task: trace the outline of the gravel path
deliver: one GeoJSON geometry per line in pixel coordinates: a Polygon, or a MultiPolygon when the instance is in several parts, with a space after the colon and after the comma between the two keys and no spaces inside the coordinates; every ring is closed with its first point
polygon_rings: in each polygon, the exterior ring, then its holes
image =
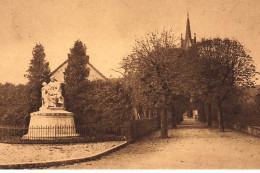
{"type": "Polygon", "coordinates": [[[110,142],[99,142],[95,143],[77,144],[70,144],[66,145],[62,144],[57,144],[53,145],[49,144],[6,144],[0,143],[0,165],[3,164],[25,163],[45,161],[54,161],[67,159],[82,158],[90,156],[120,144],[125,143],[122,141],[112,141],[110,142]]]}
{"type": "Polygon", "coordinates": [[[260,139],[249,135],[233,131],[228,131],[224,133],[218,132],[217,129],[209,129],[203,124],[196,122],[193,120],[186,119],[183,124],[178,127],[178,129],[169,129],[169,139],[163,139],[159,138],[160,133],[158,131],[135,142],[135,143],[127,145],[126,147],[100,159],[101,160],[92,161],[57,167],[53,167],[50,169],[130,169],[260,169],[260,139]]]}

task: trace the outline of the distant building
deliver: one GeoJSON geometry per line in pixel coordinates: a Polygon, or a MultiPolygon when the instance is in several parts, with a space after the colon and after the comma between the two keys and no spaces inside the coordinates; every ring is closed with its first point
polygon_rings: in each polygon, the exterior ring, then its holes
{"type": "Polygon", "coordinates": [[[193,45],[196,44],[196,33],[194,33],[194,39],[192,39],[190,25],[189,17],[189,13],[187,13],[187,17],[186,30],[185,38],[184,40],[181,33],[181,48],[185,49],[186,50],[193,45]]]}
{"type": "MultiPolygon", "coordinates": [[[[106,80],[108,79],[91,64],[89,62],[86,66],[88,69],[89,67],[89,75],[87,79],[91,81],[100,80],[106,80]]],[[[56,80],[61,83],[64,83],[64,73],[66,68],[68,64],[68,60],[66,60],[51,73],[51,76],[55,77],[56,80]]]]}
{"type": "MultiPolygon", "coordinates": [[[[187,13],[186,31],[185,38],[184,40],[181,33],[181,48],[186,50],[190,47],[196,44],[196,33],[194,33],[194,39],[192,39],[190,25],[189,17],[189,13],[187,13]]],[[[198,115],[198,110],[193,110],[193,106],[192,105],[186,113],[188,117],[192,117],[195,116],[195,120],[198,115]]],[[[192,104],[192,98],[191,96],[190,101],[192,104]]]]}

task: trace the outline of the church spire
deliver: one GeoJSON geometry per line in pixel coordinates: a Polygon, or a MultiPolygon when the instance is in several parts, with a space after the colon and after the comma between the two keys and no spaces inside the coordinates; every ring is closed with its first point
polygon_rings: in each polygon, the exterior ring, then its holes
{"type": "Polygon", "coordinates": [[[189,12],[187,12],[187,17],[186,30],[186,35],[185,38],[187,42],[189,40],[191,43],[191,32],[190,25],[189,16],[189,12]]]}
{"type": "Polygon", "coordinates": [[[189,12],[187,12],[187,16],[186,31],[185,38],[184,40],[181,35],[181,39],[181,48],[187,49],[193,45],[194,44],[196,44],[196,35],[194,35],[194,39],[192,39],[191,34],[190,24],[189,17],[189,12]]]}

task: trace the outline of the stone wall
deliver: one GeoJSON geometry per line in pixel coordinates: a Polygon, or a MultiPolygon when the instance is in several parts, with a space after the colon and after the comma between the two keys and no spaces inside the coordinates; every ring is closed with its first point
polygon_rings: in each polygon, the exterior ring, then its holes
{"type": "Polygon", "coordinates": [[[229,127],[236,130],[246,133],[259,137],[260,137],[260,127],[258,126],[251,126],[239,124],[229,124],[229,127]]]}
{"type": "Polygon", "coordinates": [[[128,139],[135,139],[145,135],[160,128],[160,119],[158,118],[152,118],[150,119],[145,119],[133,120],[129,125],[129,130],[128,139]]]}
{"type": "MultiPolygon", "coordinates": [[[[226,128],[228,128],[236,130],[242,132],[253,135],[253,136],[260,137],[260,127],[258,126],[254,126],[244,125],[236,123],[234,123],[224,122],[225,129],[226,128]]],[[[218,122],[216,121],[212,121],[212,126],[214,127],[218,127],[218,122]]]]}

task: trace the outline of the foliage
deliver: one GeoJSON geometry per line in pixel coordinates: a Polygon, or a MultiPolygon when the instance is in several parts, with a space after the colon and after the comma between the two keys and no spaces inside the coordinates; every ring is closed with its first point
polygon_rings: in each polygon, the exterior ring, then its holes
{"type": "Polygon", "coordinates": [[[223,109],[225,117],[224,117],[226,122],[227,121],[233,123],[238,123],[246,125],[260,125],[260,120],[259,118],[260,114],[259,107],[260,109],[259,101],[259,97],[258,93],[257,88],[259,88],[259,85],[254,88],[246,89],[244,94],[243,92],[235,94],[228,96],[223,105],[223,109]]]}
{"type": "Polygon", "coordinates": [[[131,110],[131,105],[128,93],[124,90],[120,81],[109,81],[111,82],[103,81],[85,81],[81,86],[80,90],[79,88],[80,93],[76,100],[72,106],[75,108],[76,120],[75,120],[77,124],[90,124],[88,125],[99,124],[122,125],[130,120],[131,110]]]}
{"type": "Polygon", "coordinates": [[[239,42],[235,40],[223,39],[215,38],[217,39],[203,41],[198,45],[199,49],[199,58],[201,66],[200,76],[199,78],[205,92],[210,97],[214,100],[222,102],[226,97],[226,96],[237,88],[243,89],[254,86],[254,78],[256,73],[254,64],[253,63],[252,57],[247,54],[243,46],[239,42]]]}
{"type": "Polygon", "coordinates": [[[136,44],[131,54],[124,58],[122,67],[125,71],[125,83],[126,87],[130,89],[132,94],[131,98],[134,104],[137,105],[141,103],[146,103],[151,106],[156,105],[166,105],[170,103],[172,98],[170,97],[174,94],[179,94],[181,90],[180,80],[176,80],[181,76],[182,71],[178,65],[181,60],[179,57],[182,51],[176,47],[175,43],[175,39],[171,32],[172,31],[163,31],[161,34],[157,33],[151,33],[146,35],[146,37],[136,41],[136,44]]]}
{"type": "Polygon", "coordinates": [[[254,63],[251,56],[248,55],[244,48],[242,44],[235,40],[215,38],[203,41],[197,44],[195,48],[192,49],[194,63],[193,66],[196,66],[194,76],[193,76],[197,81],[194,93],[196,92],[205,100],[216,103],[219,113],[220,130],[223,131],[224,129],[223,116],[223,103],[230,95],[234,94],[243,93],[244,89],[249,87],[253,87],[255,82],[254,78],[256,74],[254,63]]]}
{"type": "MultiPolygon", "coordinates": [[[[125,88],[131,92],[130,97],[131,101],[136,108],[139,105],[146,105],[149,107],[156,107],[162,109],[168,108],[172,105],[174,100],[177,100],[177,96],[181,94],[183,89],[183,81],[182,74],[184,70],[180,64],[181,64],[182,59],[180,58],[183,52],[182,50],[177,48],[175,42],[175,38],[171,31],[164,31],[161,33],[156,32],[147,34],[146,37],[136,40],[136,44],[133,48],[132,53],[123,59],[122,67],[125,71],[124,80],[125,78],[125,88]]],[[[165,113],[161,114],[162,120],[162,130],[167,124],[166,118],[167,120],[165,113]]],[[[161,133],[162,137],[166,137],[167,129],[161,133]]]]}
{"type": "MultiPolygon", "coordinates": [[[[111,128],[109,130],[118,130],[119,127],[122,127],[130,121],[131,115],[131,105],[128,92],[123,89],[120,79],[117,81],[92,81],[94,82],[87,81],[83,82],[78,90],[80,94],[76,99],[72,106],[75,108],[75,119],[77,127],[82,127],[78,125],[82,125],[90,127],[96,126],[100,128],[102,126],[111,128]]],[[[0,84],[0,119],[1,125],[16,126],[23,126],[28,123],[29,115],[27,100],[25,100],[27,92],[27,85],[15,85],[8,83],[4,85],[0,84]]]]}
{"type": "Polygon", "coordinates": [[[65,105],[68,110],[73,112],[75,111],[75,107],[73,106],[80,92],[79,88],[80,88],[82,83],[85,81],[89,74],[89,69],[85,68],[89,60],[88,56],[86,54],[86,47],[81,41],[77,40],[74,44],[74,48],[70,49],[70,54],[68,54],[68,65],[65,70],[64,74],[65,84],[65,105]]]}
{"type": "Polygon", "coordinates": [[[30,65],[26,75],[25,75],[28,79],[29,80],[28,84],[28,88],[27,95],[29,107],[29,112],[39,111],[38,110],[41,106],[41,93],[42,83],[44,82],[49,83],[50,79],[49,80],[50,75],[50,71],[49,64],[45,59],[44,47],[40,44],[36,44],[36,45],[33,49],[32,53],[33,57],[30,62],[30,65]]]}
{"type": "Polygon", "coordinates": [[[23,126],[27,124],[28,123],[29,115],[29,109],[27,101],[27,86],[25,85],[16,85],[9,83],[5,83],[7,84],[0,84],[0,119],[1,125],[5,125],[12,126],[16,125],[23,126]]]}

